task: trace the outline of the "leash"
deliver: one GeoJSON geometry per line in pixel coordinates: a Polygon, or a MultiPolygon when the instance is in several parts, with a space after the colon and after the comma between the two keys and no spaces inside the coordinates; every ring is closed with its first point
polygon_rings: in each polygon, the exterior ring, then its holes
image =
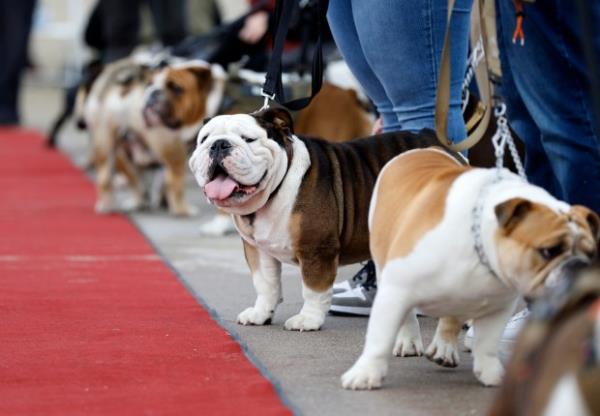
{"type": "Polygon", "coordinates": [[[492,109],[491,100],[492,94],[486,60],[486,49],[484,39],[486,39],[485,26],[483,19],[483,0],[475,0],[473,4],[471,30],[471,44],[478,48],[478,65],[470,67],[477,81],[482,101],[485,107],[481,120],[466,138],[456,143],[452,142],[447,136],[448,116],[450,97],[450,79],[451,75],[450,58],[450,27],[453,8],[456,0],[448,0],[447,22],[439,74],[435,106],[435,128],[437,136],[443,146],[457,152],[466,150],[476,145],[484,135],[490,120],[492,109]],[[486,62],[483,66],[481,62],[486,62]]]}
{"type": "MultiPolygon", "coordinates": [[[[286,102],[284,92],[282,81],[282,67],[281,63],[285,39],[289,29],[293,11],[297,2],[296,0],[279,0],[276,5],[275,12],[275,33],[272,53],[263,87],[261,93],[264,98],[264,102],[261,110],[268,108],[271,101],[275,101],[290,110],[297,111],[306,107],[321,89],[324,68],[322,48],[323,36],[324,29],[326,26],[326,16],[329,0],[315,0],[317,5],[318,15],[317,23],[318,31],[318,35],[316,45],[313,54],[311,90],[310,96],[289,101],[286,102]]],[[[301,2],[306,6],[308,2],[301,2]]]]}
{"type": "Polygon", "coordinates": [[[504,156],[507,146],[511,155],[519,176],[523,181],[527,181],[525,171],[510,131],[506,117],[506,104],[497,96],[494,111],[497,122],[497,128],[492,140],[496,161],[495,173],[481,188],[475,204],[471,213],[472,220],[471,225],[471,231],[474,241],[474,248],[479,260],[481,264],[485,266],[491,274],[499,280],[503,281],[492,267],[484,248],[482,234],[482,222],[484,203],[492,187],[508,177],[514,177],[511,175],[507,175],[503,167],[504,156]]]}

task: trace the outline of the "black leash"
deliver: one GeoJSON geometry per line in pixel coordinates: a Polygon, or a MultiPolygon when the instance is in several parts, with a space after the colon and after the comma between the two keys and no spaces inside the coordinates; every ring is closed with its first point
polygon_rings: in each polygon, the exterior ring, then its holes
{"type": "Polygon", "coordinates": [[[265,105],[262,107],[268,107],[269,100],[273,100],[290,110],[297,111],[306,107],[321,89],[324,66],[322,48],[322,40],[326,25],[326,16],[329,0],[315,0],[318,8],[318,16],[317,25],[319,33],[313,54],[311,92],[310,96],[293,100],[286,102],[282,82],[282,57],[284,45],[290,24],[293,12],[299,0],[278,0],[275,9],[275,17],[274,21],[275,33],[271,58],[269,63],[265,81],[261,94],[265,97],[265,105]]]}

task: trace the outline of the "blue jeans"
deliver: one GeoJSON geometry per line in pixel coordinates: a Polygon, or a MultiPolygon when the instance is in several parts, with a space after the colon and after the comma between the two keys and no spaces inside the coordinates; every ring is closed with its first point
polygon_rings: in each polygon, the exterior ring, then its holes
{"type": "MultiPolygon", "coordinates": [[[[437,82],[446,25],[447,0],[330,0],[328,14],[329,23],[336,43],[351,70],[375,105],[383,120],[384,131],[418,131],[424,128],[434,128],[435,99],[437,82]]],[[[468,46],[469,19],[472,0],[457,0],[451,24],[452,35],[451,48],[451,95],[448,128],[448,136],[452,139],[461,140],[466,134],[461,109],[461,88],[465,70],[468,46]]]]}
{"type": "MultiPolygon", "coordinates": [[[[541,0],[532,4],[524,3],[524,23],[525,43],[523,47],[512,44],[512,35],[515,25],[515,12],[512,0],[497,0],[498,40],[500,50],[503,76],[502,94],[507,104],[508,118],[514,130],[525,143],[526,151],[525,168],[530,181],[546,189],[558,198],[573,204],[583,204],[600,213],[600,137],[593,124],[591,99],[582,48],[577,10],[572,0],[541,0]]],[[[596,22],[600,21],[600,2],[589,2],[596,22]]],[[[594,43],[596,50],[600,52],[600,31],[596,28],[594,43]]]]}

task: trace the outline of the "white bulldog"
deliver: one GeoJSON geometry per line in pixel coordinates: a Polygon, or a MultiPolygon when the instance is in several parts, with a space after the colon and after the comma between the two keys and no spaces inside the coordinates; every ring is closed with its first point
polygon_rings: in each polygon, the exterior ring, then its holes
{"type": "Polygon", "coordinates": [[[554,273],[561,264],[574,258],[590,261],[596,254],[600,220],[591,210],[559,201],[542,189],[526,182],[516,175],[504,170],[499,181],[496,169],[478,169],[458,164],[444,152],[434,149],[407,152],[388,163],[379,176],[370,206],[369,219],[371,238],[370,245],[378,276],[378,290],[371,313],[363,353],[353,366],[342,377],[342,387],[350,389],[370,389],[380,387],[387,372],[389,359],[393,351],[397,356],[422,355],[423,349],[419,326],[414,310],[418,308],[427,315],[441,317],[435,336],[427,352],[428,357],[441,365],[454,366],[458,364],[457,337],[464,321],[473,318],[474,336],[473,350],[475,375],[485,386],[495,386],[501,382],[504,371],[497,354],[500,338],[520,295],[535,298],[556,279],[554,273]]]}

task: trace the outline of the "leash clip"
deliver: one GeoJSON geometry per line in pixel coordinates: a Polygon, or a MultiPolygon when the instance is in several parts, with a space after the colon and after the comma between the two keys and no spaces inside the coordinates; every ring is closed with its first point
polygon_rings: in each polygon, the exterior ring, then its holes
{"type": "Polygon", "coordinates": [[[508,147],[510,153],[518,173],[522,178],[526,180],[526,174],[515,144],[511,134],[506,116],[506,105],[502,100],[497,100],[494,110],[494,114],[496,118],[497,126],[497,130],[492,138],[492,142],[494,147],[496,160],[497,178],[500,179],[503,166],[504,156],[506,147],[508,147]]]}
{"type": "Polygon", "coordinates": [[[261,107],[259,111],[261,111],[269,108],[270,107],[269,103],[270,101],[274,101],[275,97],[275,93],[271,94],[266,93],[263,88],[261,91],[261,96],[265,97],[264,98],[263,106],[261,107]]]}

